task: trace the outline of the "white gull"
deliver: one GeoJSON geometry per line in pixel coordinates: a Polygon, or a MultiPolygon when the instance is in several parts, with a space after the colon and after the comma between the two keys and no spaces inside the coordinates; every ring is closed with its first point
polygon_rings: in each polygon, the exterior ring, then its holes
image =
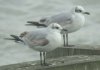
{"type": "Polygon", "coordinates": [[[85,11],[85,9],[81,6],[77,6],[73,7],[70,11],[66,13],[65,11],[65,13],[61,13],[56,15],[50,16],[52,17],[41,18],[38,22],[32,21],[28,21],[28,23],[31,23],[26,25],[32,25],[41,26],[45,27],[52,23],[56,23],[60,24],[63,28],[67,30],[66,34],[62,35],[64,36],[64,46],[68,46],[68,37],[68,33],[71,33],[76,31],[80,29],[84,24],[85,23],[85,19],[84,14],[85,14],[89,15],[90,13],[85,11]],[[67,39],[65,39],[66,37],[67,39]]]}

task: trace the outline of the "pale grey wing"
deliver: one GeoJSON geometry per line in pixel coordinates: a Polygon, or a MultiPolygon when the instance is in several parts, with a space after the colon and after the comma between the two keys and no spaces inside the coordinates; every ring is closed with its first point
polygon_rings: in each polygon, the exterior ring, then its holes
{"type": "Polygon", "coordinates": [[[36,40],[32,40],[31,42],[33,46],[44,46],[48,44],[50,42],[46,39],[34,39],[36,40]]]}
{"type": "Polygon", "coordinates": [[[42,29],[36,29],[32,31],[28,32],[28,34],[23,38],[27,38],[29,40],[41,39],[45,39],[45,37],[46,37],[48,33],[45,28],[40,28],[42,29]]]}
{"type": "Polygon", "coordinates": [[[47,33],[45,30],[47,29],[44,30],[44,28],[42,29],[35,30],[31,32],[27,32],[29,33],[24,37],[25,39],[25,41],[29,42],[27,43],[31,42],[32,46],[40,46],[38,45],[43,46],[49,43],[50,42],[46,39],[47,33]]]}
{"type": "Polygon", "coordinates": [[[47,20],[47,18],[41,18],[40,21],[42,23],[46,22],[47,20]]]}
{"type": "Polygon", "coordinates": [[[69,24],[73,22],[72,17],[72,15],[67,13],[62,13],[57,15],[51,16],[51,17],[46,19],[46,24],[54,23],[58,23],[62,25],[64,25],[66,24],[64,23],[69,24]]]}
{"type": "Polygon", "coordinates": [[[50,17],[45,17],[47,18],[41,18],[39,22],[41,24],[46,24],[44,25],[48,26],[49,20],[50,17]]]}

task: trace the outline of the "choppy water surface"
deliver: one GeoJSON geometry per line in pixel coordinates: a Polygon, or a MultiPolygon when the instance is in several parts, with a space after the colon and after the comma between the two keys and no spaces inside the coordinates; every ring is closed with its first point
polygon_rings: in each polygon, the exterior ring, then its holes
{"type": "Polygon", "coordinates": [[[0,65],[3,65],[15,63],[29,61],[38,60],[39,58],[38,52],[31,50],[26,46],[19,44],[17,44],[11,41],[6,41],[2,39],[9,36],[9,34],[18,34],[23,31],[27,30],[31,30],[35,28],[33,27],[27,27],[23,25],[26,24],[26,21],[31,20],[38,20],[42,17],[49,16],[62,12],[70,10],[70,8],[71,8],[76,5],[81,5],[85,7],[87,11],[88,11],[92,14],[90,16],[86,16],[86,23],[84,27],[78,31],[71,34],[70,35],[70,43],[73,44],[100,44],[100,15],[100,1],[98,0],[0,0],[0,65]]]}

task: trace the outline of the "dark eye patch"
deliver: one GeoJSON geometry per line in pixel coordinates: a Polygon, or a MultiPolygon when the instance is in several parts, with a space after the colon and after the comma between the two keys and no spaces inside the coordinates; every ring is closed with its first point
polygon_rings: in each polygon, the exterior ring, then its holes
{"type": "Polygon", "coordinates": [[[82,10],[78,10],[78,12],[82,12],[82,10]]]}
{"type": "Polygon", "coordinates": [[[59,29],[59,27],[57,26],[52,26],[52,29],[59,29]]]}
{"type": "Polygon", "coordinates": [[[74,11],[79,13],[83,11],[79,9],[74,9],[76,10],[74,11]]]}
{"type": "Polygon", "coordinates": [[[54,27],[57,29],[59,29],[59,27],[54,27]]]}

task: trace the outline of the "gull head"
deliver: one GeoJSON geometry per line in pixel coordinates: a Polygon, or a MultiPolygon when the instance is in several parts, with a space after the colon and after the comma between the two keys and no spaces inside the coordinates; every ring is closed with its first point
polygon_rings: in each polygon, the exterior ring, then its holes
{"type": "Polygon", "coordinates": [[[62,26],[57,23],[52,23],[47,27],[50,28],[58,30],[62,30],[64,28],[60,27],[62,26]]]}
{"type": "Polygon", "coordinates": [[[62,34],[62,33],[67,31],[67,30],[62,28],[62,26],[57,23],[53,23],[49,24],[48,28],[50,28],[59,32],[62,34]]]}
{"type": "Polygon", "coordinates": [[[76,14],[77,13],[78,13],[90,15],[90,13],[86,11],[85,10],[82,6],[76,6],[74,10],[76,14]]]}

